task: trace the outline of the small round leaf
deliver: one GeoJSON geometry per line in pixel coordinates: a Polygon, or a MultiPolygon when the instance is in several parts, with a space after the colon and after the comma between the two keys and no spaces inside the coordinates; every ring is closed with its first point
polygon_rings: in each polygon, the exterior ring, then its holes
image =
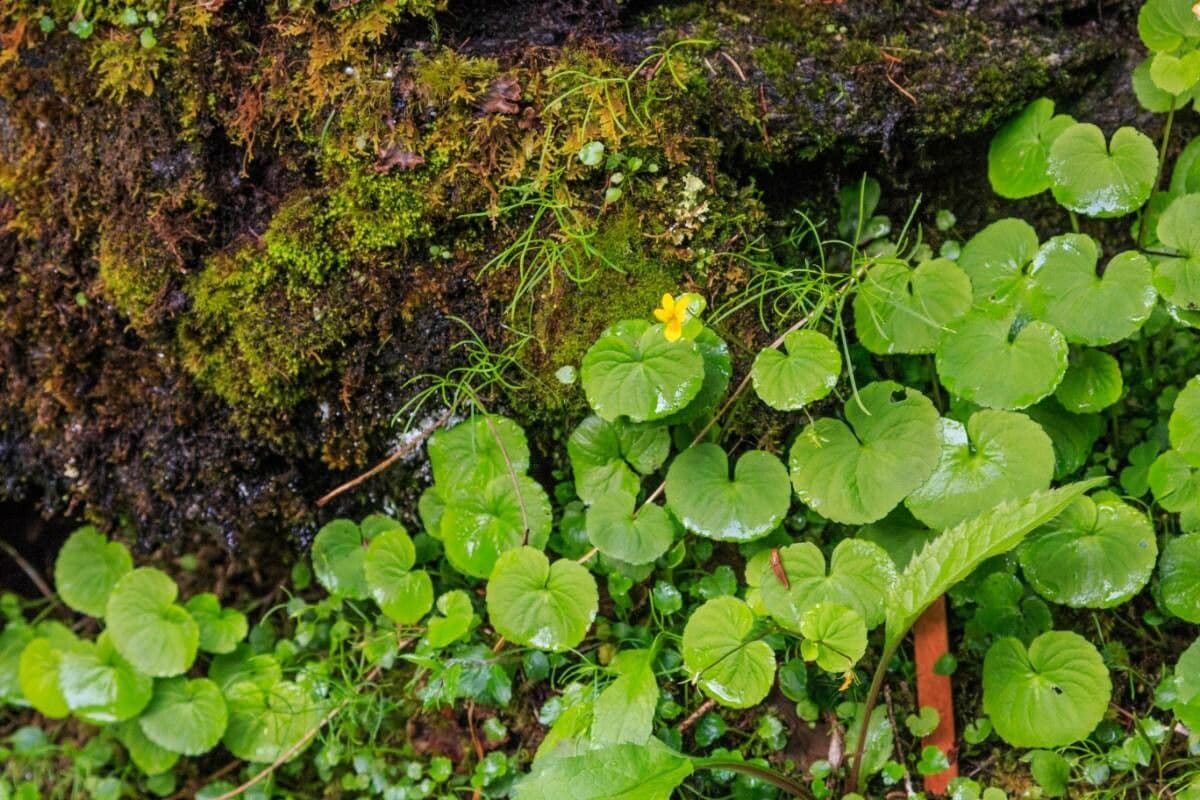
{"type": "Polygon", "coordinates": [[[957,263],[967,274],[971,283],[974,297],[977,302],[1020,300],[1026,291],[1027,271],[1038,251],[1038,239],[1035,229],[1022,219],[1007,218],[990,224],[976,234],[964,245],[957,263]]]}
{"type": "Polygon", "coordinates": [[[650,474],[662,466],[670,452],[670,435],[668,429],[660,425],[642,425],[631,423],[622,418],[609,422],[593,414],[582,421],[569,437],[567,447],[574,475],[576,492],[585,503],[594,503],[598,497],[614,491],[636,494],[641,484],[640,475],[650,474]]]}
{"type": "Polygon", "coordinates": [[[1186,457],[1174,450],[1168,450],[1157,457],[1150,467],[1148,478],[1149,485],[1158,504],[1168,511],[1189,514],[1200,513],[1200,472],[1186,457]]]}
{"type": "Polygon", "coordinates": [[[731,479],[727,455],[717,444],[703,443],[694,446],[680,454],[671,465],[665,483],[667,503],[688,530],[703,536],[722,541],[751,541],[770,533],[785,517],[790,505],[791,489],[786,468],[776,457],[763,451],[750,451],[740,456],[731,479]]]}
{"type": "Polygon", "coordinates": [[[1054,447],[1056,463],[1054,477],[1061,479],[1075,472],[1084,465],[1091,454],[1093,446],[1099,437],[1103,426],[1101,418],[1095,414],[1074,414],[1065,410],[1055,398],[1051,397],[1025,410],[1026,414],[1037,422],[1050,437],[1054,447]]]}
{"type": "Polygon", "coordinates": [[[900,263],[888,261],[877,264],[868,271],[854,298],[853,306],[856,332],[861,343],[870,351],[880,354],[933,352],[946,325],[966,313],[971,308],[972,286],[969,277],[956,263],[943,258],[923,262],[913,270],[900,263]]]}
{"type": "Polygon", "coordinates": [[[1158,158],[1155,146],[1149,138],[1133,127],[1121,127],[1106,144],[1103,132],[1096,126],[1089,123],[1076,123],[1061,133],[1051,146],[1048,163],[1052,191],[1056,200],[1070,210],[1092,217],[1114,217],[1131,213],[1141,207],[1149,197],[1157,174],[1158,158]]]}
{"type": "Polygon", "coordinates": [[[1036,531],[1021,545],[1019,559],[1027,581],[1037,592],[1050,601],[1077,608],[1110,608],[1126,602],[1139,592],[1149,581],[1157,559],[1157,546],[1152,524],[1144,513],[1110,496],[1097,498],[1081,497],[1051,522],[1036,531]]]}
{"type": "Polygon", "coordinates": [[[434,600],[432,580],[425,570],[412,571],[416,556],[416,551],[411,539],[403,528],[396,528],[373,538],[365,553],[364,570],[371,595],[384,614],[401,625],[415,624],[432,608],[434,600]]]}
{"type": "Polygon", "coordinates": [[[1159,219],[1157,230],[1158,238],[1164,247],[1178,254],[1176,257],[1164,257],[1159,260],[1155,272],[1154,285],[1165,300],[1185,311],[1200,311],[1200,227],[1195,223],[1200,217],[1200,194],[1189,194],[1173,200],[1159,219]]]}
{"type": "Polygon", "coordinates": [[[87,526],[74,531],[61,548],[55,563],[54,573],[56,589],[65,604],[77,611],[95,617],[103,617],[109,595],[118,580],[132,570],[132,558],[123,544],[109,541],[92,526],[87,526]]]}
{"type": "Polygon", "coordinates": [[[818,419],[798,435],[790,451],[791,480],[800,499],[824,517],[847,524],[865,524],[881,518],[928,478],[936,465],[939,453],[938,412],[924,395],[892,382],[876,382],[865,387],[843,407],[848,424],[829,418],[818,419]]]}
{"type": "Polygon", "coordinates": [[[1067,370],[1054,395],[1068,412],[1079,414],[1098,412],[1118,402],[1123,391],[1123,381],[1119,364],[1114,357],[1100,350],[1087,349],[1072,353],[1067,370]]]}
{"type": "Polygon", "coordinates": [[[1164,547],[1159,567],[1161,601],[1164,608],[1175,616],[1188,622],[1200,623],[1200,534],[1187,534],[1170,539],[1164,547]]]}
{"type": "Polygon", "coordinates": [[[605,555],[633,565],[650,564],[667,552],[674,541],[676,531],[675,525],[664,508],[653,504],[646,505],[635,512],[636,500],[633,495],[617,491],[600,496],[586,513],[587,538],[605,555]]]}
{"type": "Polygon", "coordinates": [[[199,648],[206,652],[217,654],[230,652],[247,636],[248,624],[245,615],[234,609],[222,608],[216,595],[211,593],[203,593],[194,596],[187,601],[185,607],[199,626],[199,648]]]}
{"type": "Polygon", "coordinates": [[[358,525],[351,520],[337,519],[323,526],[313,541],[311,555],[314,571],[319,582],[330,594],[351,599],[365,599],[368,592],[363,565],[366,542],[358,525]]]}
{"type": "Polygon", "coordinates": [[[441,535],[447,558],[456,569],[471,577],[488,578],[500,555],[522,545],[528,532],[528,544],[539,547],[544,545],[549,536],[551,525],[551,511],[548,497],[540,485],[528,476],[519,476],[515,483],[509,475],[503,475],[494,479],[480,492],[458,496],[446,508],[441,519],[441,535]]]}
{"type": "Polygon", "coordinates": [[[601,418],[612,420],[624,415],[636,422],[657,420],[681,410],[699,393],[705,376],[704,360],[694,342],[682,339],[671,342],[666,339],[661,325],[651,325],[643,321],[628,320],[607,329],[583,357],[581,368],[582,382],[589,404],[601,418]]]}
{"type": "Polygon", "coordinates": [[[774,653],[766,642],[752,638],[755,627],[755,615],[744,602],[734,597],[722,596],[708,601],[693,613],[685,626],[682,641],[682,651],[685,669],[706,695],[724,706],[735,708],[750,708],[764,700],[773,686],[776,665],[774,653]]]}
{"type": "Polygon", "coordinates": [[[153,743],[169,751],[190,756],[201,755],[216,746],[221,739],[227,724],[227,706],[219,687],[213,681],[203,678],[191,680],[181,676],[155,682],[153,698],[137,720],[141,730],[153,743]]]}
{"type": "Polygon", "coordinates": [[[139,714],[149,703],[153,690],[153,680],[138,670],[118,653],[106,630],[94,643],[81,641],[77,647],[62,652],[59,668],[59,683],[63,697],[72,712],[85,721],[100,725],[131,719],[139,714]]]}
{"type": "Polygon", "coordinates": [[[841,369],[841,354],[832,341],[819,331],[802,330],[788,333],[783,344],[786,354],[775,348],[766,348],[759,352],[753,363],[751,375],[755,390],[764,403],[778,410],[797,410],[828,395],[836,385],[841,369]]]}
{"type": "Polygon", "coordinates": [[[1194,377],[1185,386],[1176,399],[1168,424],[1169,436],[1172,447],[1186,458],[1200,463],[1200,377],[1194,377]]]}
{"type": "Polygon", "coordinates": [[[1047,161],[1050,147],[1056,138],[1076,121],[1069,115],[1054,115],[1055,103],[1048,98],[1039,98],[1031,103],[1019,114],[1003,126],[993,137],[988,151],[988,176],[994,190],[1000,196],[1012,199],[1020,199],[1038,194],[1049,188],[1050,180],[1047,171],[1047,161]]]}
{"type": "Polygon", "coordinates": [[[1103,717],[1111,697],[1112,685],[1102,657],[1091,643],[1074,632],[1050,631],[1036,638],[1027,650],[1021,640],[1011,637],[1000,639],[993,644],[985,657],[983,675],[983,706],[999,735],[1014,746],[1032,748],[1058,748],[1083,739],[1089,735],[1103,717]]]}
{"type": "Polygon", "coordinates": [[[584,566],[567,559],[561,559],[551,564],[542,552],[531,547],[522,547],[504,553],[497,561],[487,586],[487,610],[493,625],[502,636],[518,644],[555,652],[570,650],[582,642],[598,611],[598,595],[595,580],[584,566]]]}
{"type": "Polygon", "coordinates": [[[867,629],[861,616],[854,609],[835,603],[818,603],[806,612],[801,619],[799,629],[805,640],[801,646],[813,657],[805,659],[815,661],[820,668],[828,672],[841,673],[847,671],[864,656],[867,644],[867,629]]]}
{"type": "Polygon", "coordinates": [[[935,529],[945,529],[1004,501],[1022,499],[1036,492],[1049,488],[1055,464],[1052,442],[1040,426],[1021,413],[984,410],[971,415],[966,426],[952,419],[941,419],[942,450],[938,464],[930,478],[905,499],[906,505],[916,518],[935,529]]]}
{"type": "Polygon", "coordinates": [[[156,568],[138,568],[120,579],[113,590],[106,607],[106,619],[113,644],[123,657],[138,670],[152,677],[167,677],[185,672],[195,659],[199,643],[199,627],[187,610],[175,603],[178,590],[174,581],[156,568]]]}
{"type": "Polygon", "coordinates": [[[161,747],[145,736],[137,720],[130,720],[114,726],[113,731],[118,739],[128,752],[131,760],[143,773],[149,776],[161,774],[171,769],[177,762],[181,755],[161,747]]]}

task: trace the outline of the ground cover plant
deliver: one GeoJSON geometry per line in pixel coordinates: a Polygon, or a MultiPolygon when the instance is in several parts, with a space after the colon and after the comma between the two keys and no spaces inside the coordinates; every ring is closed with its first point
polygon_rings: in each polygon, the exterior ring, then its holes
{"type": "MultiPolygon", "coordinates": [[[[921,784],[958,764],[979,766],[948,782],[951,797],[1200,797],[1200,347],[1200,138],[1177,148],[1171,128],[1200,96],[1200,17],[1189,2],[1149,0],[1138,18],[1148,56],[1130,78],[1143,106],[1164,116],[1159,141],[1129,125],[1109,134],[1039,98],[997,132],[985,157],[996,194],[1015,200],[1049,194],[1062,210],[1052,221],[1000,217],[957,242],[953,213],[939,210],[930,231],[915,216],[898,225],[880,212],[881,183],[867,176],[840,191],[837,219],[801,223],[802,270],[752,286],[730,305],[742,309],[782,295],[787,312],[764,349],[726,339],[700,287],[680,287],[608,327],[556,375],[589,409],[555,438],[556,453],[539,453],[518,420],[500,411],[492,392],[519,363],[471,338],[467,368],[433,377],[398,420],[438,411],[410,440],[428,461],[430,482],[415,506],[325,523],[278,593],[231,607],[213,586],[182,593],[192,563],[150,564],[91,526],[72,533],[41,599],[2,598],[0,700],[17,723],[6,732],[0,798],[58,796],[610,798],[919,796],[921,784]],[[913,695],[908,632],[943,595],[962,622],[960,636],[937,670],[957,676],[962,737],[954,754],[922,742],[944,722],[913,695]]],[[[542,281],[583,279],[520,239],[488,266],[517,271],[514,319],[542,281]]],[[[606,203],[646,166],[598,139],[579,142],[578,166],[605,170],[606,203]]]]}

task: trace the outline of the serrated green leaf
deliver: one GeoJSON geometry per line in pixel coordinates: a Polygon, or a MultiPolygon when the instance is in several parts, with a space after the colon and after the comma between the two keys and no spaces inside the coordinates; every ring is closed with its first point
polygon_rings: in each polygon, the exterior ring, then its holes
{"type": "Polygon", "coordinates": [[[857,611],[847,606],[835,603],[822,602],[815,605],[805,612],[800,621],[799,632],[805,638],[804,646],[814,651],[812,660],[822,669],[828,672],[842,673],[852,668],[865,654],[867,642],[867,629],[862,617],[857,611]]]}
{"type": "Polygon", "coordinates": [[[828,395],[836,385],[841,371],[841,353],[831,340],[819,331],[801,330],[788,333],[784,338],[783,346],[786,353],[770,347],[761,350],[755,359],[751,371],[752,382],[756,392],[765,404],[778,410],[797,410],[828,395]]]}
{"type": "Polygon", "coordinates": [[[611,422],[593,414],[582,421],[569,437],[567,447],[574,474],[576,492],[585,503],[594,503],[598,497],[616,491],[637,494],[641,483],[640,475],[650,474],[662,466],[670,452],[670,435],[666,426],[633,424],[622,418],[611,422]]]}
{"type": "Polygon", "coordinates": [[[969,277],[975,302],[1005,302],[1016,304],[1022,302],[1028,287],[1028,271],[1038,251],[1038,239],[1035,229],[1022,219],[1007,218],[990,224],[976,234],[964,245],[957,263],[969,277]]]}
{"type": "Polygon", "coordinates": [[[870,351],[881,354],[933,352],[941,335],[949,323],[965,314],[971,308],[972,286],[969,277],[956,263],[944,258],[923,262],[913,270],[898,262],[882,262],[872,267],[867,273],[854,298],[855,330],[861,343],[870,351]]]}
{"type": "Polygon", "coordinates": [[[1167,511],[1182,513],[1195,513],[1200,510],[1200,471],[1181,454],[1173,450],[1168,450],[1156,458],[1149,470],[1149,484],[1156,501],[1167,511]]]}
{"type": "Polygon", "coordinates": [[[1155,146],[1148,137],[1131,127],[1121,127],[1106,144],[1103,132],[1096,126],[1088,123],[1077,123],[1061,133],[1050,148],[1048,167],[1054,197],[1063,206],[1078,213],[1093,217],[1113,217],[1131,213],[1141,207],[1149,197],[1157,174],[1158,158],[1155,146]]]}
{"type": "Polygon", "coordinates": [[[319,582],[330,594],[351,599],[366,599],[368,592],[363,565],[366,541],[358,525],[351,520],[337,519],[323,526],[313,541],[311,555],[314,572],[319,582]]]}
{"type": "Polygon", "coordinates": [[[1120,366],[1114,357],[1100,350],[1084,349],[1072,353],[1067,371],[1055,392],[1055,397],[1067,411],[1078,414],[1098,412],[1114,404],[1119,400],[1124,389],[1120,366]]]}
{"type": "Polygon", "coordinates": [[[515,483],[510,476],[503,475],[493,479],[481,492],[458,496],[446,507],[441,520],[441,535],[447,558],[456,569],[472,577],[488,578],[501,554],[521,546],[526,541],[535,548],[544,546],[549,536],[551,525],[551,510],[548,497],[540,484],[526,476],[520,476],[515,483]]]}
{"type": "Polygon", "coordinates": [[[775,456],[763,451],[748,451],[739,458],[731,478],[727,455],[717,444],[701,443],[686,450],[674,459],[664,483],[667,504],[689,531],[720,541],[750,541],[770,533],[785,517],[790,506],[791,488],[786,468],[775,456]]]}
{"type": "Polygon", "coordinates": [[[633,495],[618,491],[599,496],[586,513],[587,537],[604,555],[635,565],[652,563],[670,549],[675,538],[676,526],[664,508],[653,504],[646,505],[635,511],[636,501],[633,495]]]}
{"type": "Polygon", "coordinates": [[[226,729],[228,715],[225,701],[220,689],[213,681],[203,678],[191,680],[181,676],[156,681],[152,699],[137,720],[142,732],[151,742],[168,751],[191,756],[201,755],[217,745],[226,729]]]}
{"type": "MultiPolygon", "coordinates": [[[[301,686],[289,681],[278,681],[267,689],[251,682],[243,681],[233,685],[224,692],[228,713],[228,722],[221,742],[236,757],[252,762],[271,763],[298,745],[310,731],[317,726],[326,707],[301,686]]],[[[299,755],[300,748],[292,756],[299,755]]]]}
{"type": "Polygon", "coordinates": [[[130,720],[112,727],[117,738],[126,749],[135,766],[148,776],[161,774],[167,772],[178,762],[180,755],[161,747],[145,736],[137,720],[130,720]]]}
{"type": "Polygon", "coordinates": [[[1155,287],[1165,300],[1185,311],[1200,310],[1200,226],[1195,223],[1200,217],[1200,194],[1191,194],[1174,199],[1158,220],[1157,235],[1163,247],[1179,255],[1175,257],[1160,258],[1156,267],[1154,281],[1155,287]]]}
{"type": "Polygon", "coordinates": [[[618,675],[597,697],[594,704],[591,731],[592,745],[599,747],[626,743],[642,745],[646,743],[652,734],[654,716],[660,691],[653,670],[654,653],[646,648],[619,652],[609,667],[618,675]]]}
{"type": "Polygon", "coordinates": [[[461,590],[452,590],[441,595],[437,601],[437,608],[442,616],[435,616],[428,621],[425,639],[432,648],[438,649],[446,646],[462,638],[471,630],[477,619],[469,594],[461,590]]]}
{"type": "Polygon", "coordinates": [[[1150,71],[1151,79],[1160,90],[1175,95],[1180,95],[1192,90],[1200,79],[1200,51],[1191,51],[1180,55],[1164,52],[1155,53],[1151,62],[1150,71]]]}
{"type": "Polygon", "coordinates": [[[403,528],[397,527],[373,538],[367,548],[364,563],[364,572],[371,596],[386,616],[402,625],[416,624],[433,606],[434,599],[432,579],[424,570],[412,570],[417,554],[411,539],[403,528]]]}
{"type": "Polygon", "coordinates": [[[755,625],[754,614],[744,602],[735,598],[726,596],[709,600],[694,612],[685,625],[681,646],[686,672],[705,694],[720,704],[732,708],[750,708],[761,702],[773,686],[776,665],[774,654],[769,645],[758,639],[751,638],[755,625]]]}
{"type": "Polygon", "coordinates": [[[1151,50],[1157,52],[1174,50],[1187,40],[1200,38],[1200,20],[1194,13],[1192,0],[1147,0],[1140,10],[1138,18],[1138,30],[1143,43],[1151,50]]]}
{"type": "Polygon", "coordinates": [[[655,421],[660,425],[673,426],[682,425],[710,417],[726,393],[732,374],[732,363],[727,344],[710,329],[704,327],[693,340],[702,358],[704,366],[704,375],[699,392],[681,410],[655,421]]]}
{"type": "Polygon", "coordinates": [[[572,649],[582,641],[595,618],[598,608],[598,595],[595,580],[584,566],[567,559],[560,559],[552,564],[542,552],[531,547],[523,547],[506,552],[500,556],[490,577],[487,588],[487,610],[493,625],[500,634],[513,642],[538,649],[559,652],[572,649]]]}
{"type": "Polygon", "coordinates": [[[695,343],[684,339],[671,342],[665,338],[662,326],[630,319],[607,329],[585,354],[581,368],[582,383],[589,403],[598,415],[609,421],[625,415],[635,422],[658,420],[681,410],[699,393],[705,375],[704,360],[695,343]]]}
{"type": "Polygon", "coordinates": [[[443,500],[449,500],[454,495],[461,492],[473,493],[479,490],[497,477],[509,475],[511,471],[522,476],[529,468],[529,450],[524,432],[517,424],[508,418],[496,415],[476,415],[452,428],[438,430],[429,439],[428,452],[435,483],[443,500]]]}
{"type": "Polygon", "coordinates": [[[515,800],[656,800],[670,800],[673,793],[694,770],[690,758],[672,751],[655,738],[643,745],[619,744],[578,755],[556,757],[552,754],[537,761],[531,773],[517,784],[515,800]]]}

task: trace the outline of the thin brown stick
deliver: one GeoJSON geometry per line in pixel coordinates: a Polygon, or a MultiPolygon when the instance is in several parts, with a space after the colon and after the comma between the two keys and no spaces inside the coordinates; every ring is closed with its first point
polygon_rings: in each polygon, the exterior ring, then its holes
{"type": "Polygon", "coordinates": [[[322,507],[340,495],[352,489],[387,469],[396,462],[410,453],[423,443],[434,432],[445,424],[450,418],[452,412],[448,411],[431,426],[416,437],[403,445],[385,459],[355,478],[342,484],[316,501],[317,507],[322,507]]]}
{"type": "Polygon", "coordinates": [[[702,717],[714,708],[716,704],[713,699],[708,699],[702,704],[685,719],[680,724],[677,729],[680,734],[684,733],[698,721],[702,717]]]}
{"type": "Polygon", "coordinates": [[[0,540],[0,550],[10,557],[29,578],[41,594],[51,601],[57,602],[54,593],[48,584],[40,575],[36,569],[12,546],[6,542],[0,540]]]}

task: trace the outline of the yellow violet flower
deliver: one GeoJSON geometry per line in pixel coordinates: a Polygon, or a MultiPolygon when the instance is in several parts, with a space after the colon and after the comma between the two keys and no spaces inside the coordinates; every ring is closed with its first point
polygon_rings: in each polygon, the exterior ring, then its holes
{"type": "Polygon", "coordinates": [[[653,313],[656,319],[664,323],[664,334],[667,341],[672,342],[681,339],[683,326],[688,318],[687,310],[689,305],[683,297],[678,300],[668,293],[663,295],[661,302],[661,307],[655,309],[653,313]]]}

